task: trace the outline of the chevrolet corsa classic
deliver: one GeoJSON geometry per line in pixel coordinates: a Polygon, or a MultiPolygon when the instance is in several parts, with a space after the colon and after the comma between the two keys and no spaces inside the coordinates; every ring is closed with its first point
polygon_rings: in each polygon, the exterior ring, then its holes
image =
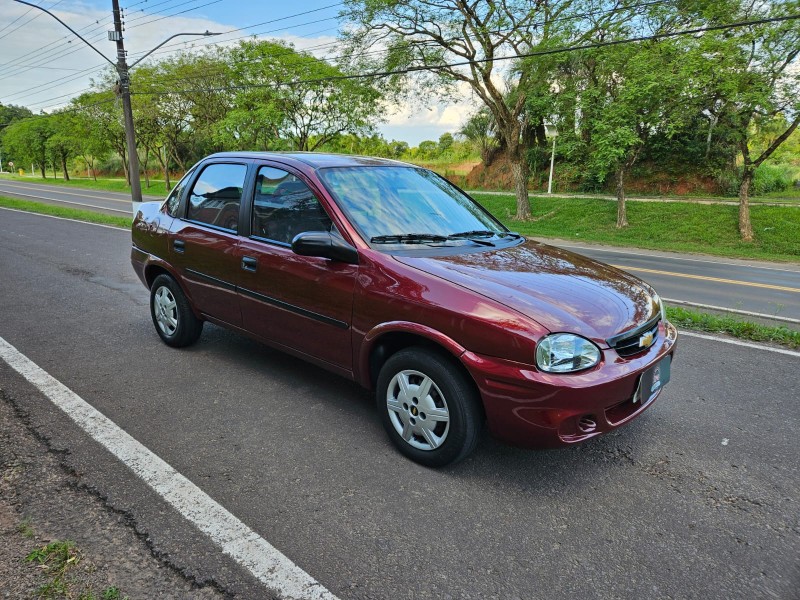
{"type": "Polygon", "coordinates": [[[309,153],[222,153],[207,157],[192,168],[163,203],[144,203],[133,221],[132,265],[151,295],[150,307],[155,330],[165,343],[178,348],[196,342],[206,321],[247,335],[374,389],[379,416],[393,444],[406,456],[427,466],[441,466],[464,459],[475,447],[485,422],[494,436],[510,444],[531,447],[564,446],[581,442],[630,422],[655,401],[668,381],[677,335],[655,290],[634,276],[576,254],[535,242],[508,230],[467,195],[431,171],[389,160],[309,153]]]}

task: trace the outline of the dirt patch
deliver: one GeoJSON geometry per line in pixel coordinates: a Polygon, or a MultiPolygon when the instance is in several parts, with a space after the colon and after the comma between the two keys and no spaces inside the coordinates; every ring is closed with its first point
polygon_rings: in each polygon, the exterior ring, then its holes
{"type": "Polygon", "coordinates": [[[106,598],[152,599],[183,598],[203,599],[224,598],[223,594],[210,587],[199,588],[156,559],[122,516],[106,508],[99,499],[78,486],[76,477],[62,468],[58,457],[29,431],[23,419],[0,389],[0,536],[4,542],[0,546],[0,597],[20,600],[44,597],[95,600],[106,598]],[[36,558],[49,543],[68,540],[74,543],[70,555],[75,557],[62,577],[64,586],[52,586],[53,573],[36,558]],[[25,559],[37,551],[32,560],[25,559]]]}
{"type": "MultiPolygon", "coordinates": [[[[667,173],[650,171],[647,175],[629,175],[626,179],[625,189],[627,194],[660,195],[668,196],[698,195],[719,195],[723,192],[714,178],[695,174],[674,175],[667,173]]],[[[463,179],[455,182],[469,189],[498,190],[513,190],[513,178],[510,162],[505,155],[499,154],[488,167],[478,162],[463,179]]],[[[573,165],[565,165],[556,163],[554,171],[554,190],[561,193],[582,191],[582,172],[573,165]]],[[[532,191],[546,191],[548,168],[543,171],[531,174],[528,187],[532,191]]],[[[602,188],[593,191],[600,193],[614,194],[613,183],[610,178],[602,188]]]]}
{"type": "Polygon", "coordinates": [[[468,174],[465,179],[465,185],[469,189],[508,190],[513,189],[513,176],[510,162],[505,155],[498,155],[487,168],[483,163],[476,164],[468,174]]]}

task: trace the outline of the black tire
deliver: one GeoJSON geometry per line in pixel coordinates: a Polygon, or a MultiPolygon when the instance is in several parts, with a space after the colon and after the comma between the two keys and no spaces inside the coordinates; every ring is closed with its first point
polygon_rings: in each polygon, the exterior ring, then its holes
{"type": "Polygon", "coordinates": [[[379,374],[376,390],[376,401],[380,418],[392,442],[401,453],[416,462],[429,467],[440,467],[458,462],[467,457],[476,447],[484,420],[481,403],[476,386],[453,360],[442,353],[420,347],[410,347],[397,352],[386,361],[379,374]],[[425,376],[431,380],[430,390],[424,398],[414,395],[425,386],[425,376]],[[403,379],[410,393],[406,395],[402,391],[399,377],[403,379]],[[435,418],[425,414],[425,405],[438,414],[435,418]],[[446,425],[440,420],[443,409],[449,419],[446,425]],[[408,440],[403,437],[400,427],[407,433],[408,440]],[[435,447],[430,440],[441,442],[435,447]]]}
{"type": "Polygon", "coordinates": [[[176,281],[170,275],[160,274],[154,281],[151,287],[150,302],[151,317],[157,333],[166,344],[173,347],[183,347],[188,346],[196,342],[202,332],[203,322],[195,316],[185,295],[176,281]],[[174,307],[168,308],[164,307],[162,299],[169,300],[170,304],[174,303],[174,307]]]}

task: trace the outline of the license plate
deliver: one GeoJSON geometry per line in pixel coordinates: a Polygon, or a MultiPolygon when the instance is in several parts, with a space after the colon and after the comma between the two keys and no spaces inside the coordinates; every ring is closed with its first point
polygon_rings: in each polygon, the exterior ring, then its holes
{"type": "Polygon", "coordinates": [[[669,382],[670,376],[671,356],[667,356],[642,374],[640,378],[639,385],[634,395],[633,402],[647,402],[657,391],[665,386],[669,382]]]}

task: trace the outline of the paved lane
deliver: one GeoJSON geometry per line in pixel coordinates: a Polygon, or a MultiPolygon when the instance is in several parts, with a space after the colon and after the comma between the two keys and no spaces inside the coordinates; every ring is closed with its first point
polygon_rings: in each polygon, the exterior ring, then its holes
{"type": "MultiPolygon", "coordinates": [[[[686,255],[577,244],[561,240],[544,240],[550,243],[564,247],[630,271],[649,282],[666,298],[704,305],[724,307],[768,315],[776,315],[800,322],[800,265],[787,265],[728,259],[696,255],[686,255]]],[[[30,199],[119,215],[131,213],[130,198],[127,194],[4,180],[0,179],[0,193],[30,199]]],[[[146,200],[159,200],[154,195],[146,200]]]]}
{"type": "Polygon", "coordinates": [[[800,320],[800,265],[738,260],[704,256],[683,255],[675,253],[661,253],[644,250],[611,248],[598,246],[576,245],[557,241],[549,242],[629,271],[653,285],[664,298],[674,299],[785,317],[800,320]]]}
{"type": "MultiPolygon", "coordinates": [[[[147,310],[147,294],[130,271],[128,232],[3,211],[0,220],[0,335],[150,448],[342,599],[391,598],[718,598],[795,597],[800,585],[800,532],[797,521],[800,478],[795,441],[800,419],[796,401],[798,358],[684,337],[669,388],[643,418],[607,437],[573,449],[535,452],[513,449],[486,439],[472,458],[450,470],[430,471],[400,458],[386,440],[368,395],[351,383],[238,336],[208,326],[199,344],[183,351],[165,347],[154,332],[147,310]]],[[[65,448],[82,482],[127,516],[174,568],[246,598],[263,598],[265,593],[113,461],[1,364],[0,386],[55,448],[65,448]]]]}

